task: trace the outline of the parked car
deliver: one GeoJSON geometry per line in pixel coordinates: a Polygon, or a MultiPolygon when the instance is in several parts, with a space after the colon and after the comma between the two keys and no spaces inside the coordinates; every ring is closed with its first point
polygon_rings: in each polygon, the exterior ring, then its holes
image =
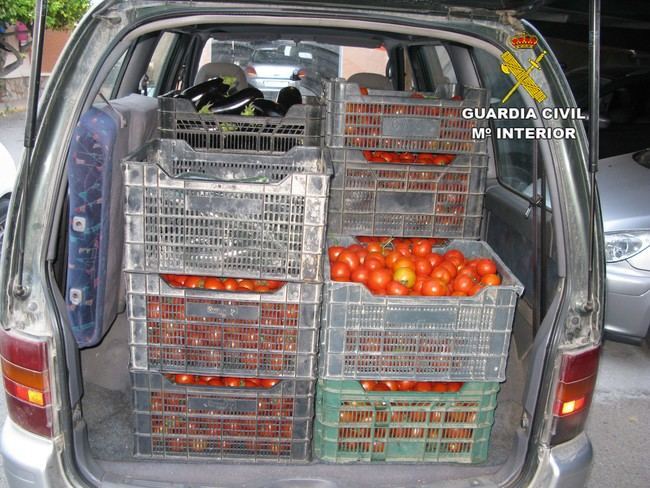
{"type": "MultiPolygon", "coordinates": [[[[591,235],[586,136],[581,121],[524,118],[508,121],[519,127],[572,129],[575,139],[482,138],[469,130],[480,126],[479,114],[460,119],[461,108],[501,107],[523,109],[571,107],[571,88],[545,40],[528,24],[512,18],[521,0],[490,2],[456,2],[453,8],[434,2],[318,2],[225,4],[214,1],[106,0],[79,23],[44,92],[29,178],[12,201],[12,225],[0,275],[0,348],[8,414],[0,435],[0,450],[9,486],[198,485],[275,487],[512,486],[585,486],[593,452],[584,428],[596,379],[603,320],[604,256],[602,221],[596,216],[591,235]],[[206,41],[228,37],[238,41],[312,42],[349,48],[323,95],[303,103],[301,120],[199,112],[177,92],[193,85],[206,41]],[[454,238],[453,246],[493,253],[484,270],[496,281],[460,296],[382,296],[356,283],[336,283],[320,267],[329,267],[325,228],[350,229],[337,242],[359,236],[354,225],[378,236],[454,238]],[[340,80],[344,67],[364,72],[364,59],[387,54],[393,94],[340,80]],[[546,214],[521,190],[537,178],[536,167],[545,167],[552,210],[546,214]],[[321,343],[344,349],[348,358],[327,363],[340,372],[333,378],[315,363],[321,343]],[[514,74],[522,64],[545,96],[537,105],[514,74]],[[507,40],[521,35],[521,29],[539,36],[535,49],[515,50],[507,40]],[[117,72],[108,104],[96,95],[110,74],[117,72]],[[346,336],[328,333],[350,319],[360,326],[346,336]],[[138,96],[145,74],[153,91],[138,96]],[[334,293],[339,286],[357,286],[356,292],[334,293]],[[255,292],[232,291],[243,283],[237,277],[255,292]],[[398,319],[402,335],[393,334],[398,319]]],[[[441,259],[431,248],[440,241],[390,241],[396,265],[406,249],[423,246],[421,270],[441,259]]],[[[455,252],[440,266],[436,294],[449,293],[449,281],[466,259],[455,252]]],[[[227,93],[221,81],[211,81],[211,96],[222,103],[227,93]]],[[[375,260],[387,261],[386,243],[375,242],[375,260]]],[[[364,249],[348,253],[348,267],[359,266],[364,249]]],[[[250,88],[236,99],[255,109],[247,96],[260,97],[250,88]]]]}
{"type": "Polygon", "coordinates": [[[2,248],[2,244],[4,236],[10,200],[16,177],[16,168],[15,163],[11,155],[2,143],[0,143],[0,173],[3,177],[0,181],[0,251],[2,248]]]}

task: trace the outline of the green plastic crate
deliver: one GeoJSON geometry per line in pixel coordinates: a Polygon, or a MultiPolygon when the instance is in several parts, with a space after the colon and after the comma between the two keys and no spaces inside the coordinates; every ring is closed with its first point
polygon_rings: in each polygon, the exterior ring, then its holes
{"type": "Polygon", "coordinates": [[[478,463],[486,460],[499,383],[495,382],[480,382],[465,383],[458,393],[383,392],[366,392],[358,381],[344,380],[318,380],[316,402],[316,418],[314,426],[314,456],[324,461],[341,463],[352,462],[441,462],[478,463]]]}

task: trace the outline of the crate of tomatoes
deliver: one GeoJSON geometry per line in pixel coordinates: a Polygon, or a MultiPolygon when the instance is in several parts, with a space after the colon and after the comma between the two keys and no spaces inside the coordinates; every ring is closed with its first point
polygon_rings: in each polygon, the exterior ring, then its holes
{"type": "Polygon", "coordinates": [[[326,124],[326,143],[332,147],[380,151],[456,154],[486,152],[486,140],[474,138],[473,129],[486,125],[485,121],[472,118],[464,118],[462,114],[464,108],[486,107],[487,95],[486,89],[467,87],[453,84],[439,85],[434,93],[377,90],[370,89],[337,78],[327,83],[326,88],[327,117],[326,124]]]}
{"type": "Polygon", "coordinates": [[[261,376],[279,378],[315,378],[316,368],[322,284],[300,283],[196,276],[125,273],[127,284],[127,313],[131,326],[131,364],[134,369],[243,376],[261,376]]]}
{"type": "Polygon", "coordinates": [[[485,155],[476,154],[440,155],[430,158],[425,154],[407,153],[391,153],[383,151],[364,151],[345,149],[332,149],[331,153],[334,170],[329,203],[328,232],[341,235],[380,235],[459,238],[474,239],[480,236],[482,211],[487,172],[487,160],[485,155]]]}
{"type": "Polygon", "coordinates": [[[316,414],[314,429],[314,456],[325,461],[338,462],[442,462],[477,463],[486,460],[499,384],[494,382],[448,383],[404,381],[321,380],[317,383],[316,414]]]}
{"type": "Polygon", "coordinates": [[[233,276],[245,278],[318,281],[322,279],[322,251],[324,244],[329,181],[332,173],[328,152],[317,148],[296,147],[284,155],[278,155],[195,152],[184,141],[156,140],[143,147],[123,162],[126,201],[125,210],[125,268],[130,271],[233,276]]]}
{"type": "Polygon", "coordinates": [[[132,372],[135,430],[135,455],[146,458],[175,457],[187,460],[200,460],[208,458],[271,462],[306,461],[310,459],[315,382],[306,380],[289,380],[172,374],[132,372]]]}
{"type": "Polygon", "coordinates": [[[320,376],[325,378],[384,379],[456,381],[503,381],[513,320],[518,297],[523,291],[523,286],[489,246],[483,241],[451,241],[438,248],[440,242],[432,239],[411,239],[361,238],[361,243],[349,237],[332,237],[329,242],[327,270],[330,279],[326,281],[321,339],[320,376]]]}

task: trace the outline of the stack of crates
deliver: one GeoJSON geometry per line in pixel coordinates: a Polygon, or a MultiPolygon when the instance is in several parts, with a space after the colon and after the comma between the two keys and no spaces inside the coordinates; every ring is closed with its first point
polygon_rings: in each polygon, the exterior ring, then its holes
{"type": "Polygon", "coordinates": [[[290,111],[286,118],[198,115],[186,100],[161,98],[160,103],[160,133],[164,138],[152,142],[123,160],[126,201],[125,268],[135,426],[135,455],[146,458],[215,459],[238,459],[250,461],[305,461],[310,459],[323,271],[323,258],[331,164],[320,143],[320,108],[304,105],[290,111]],[[254,291],[227,291],[225,278],[254,283],[254,291]]]}
{"type": "Polygon", "coordinates": [[[485,106],[487,98],[486,90],[447,85],[431,95],[362,89],[357,85],[336,79],[327,86],[326,143],[331,151],[334,168],[328,222],[329,245],[350,245],[356,236],[432,237],[455,239],[437,251],[441,253],[452,248],[460,250],[467,258],[488,257],[495,261],[502,284],[485,288],[472,296],[374,296],[363,284],[330,281],[327,262],[314,433],[314,455],[329,462],[480,462],[486,459],[500,381],[504,380],[509,341],[517,298],[523,290],[521,284],[486,243],[479,241],[487,165],[485,141],[474,139],[472,131],[481,122],[462,118],[462,108],[485,106]],[[436,154],[454,155],[449,165],[416,164],[436,154]],[[383,164],[376,159],[393,159],[398,152],[405,162],[383,164]],[[418,391],[411,389],[416,382],[433,382],[418,391]],[[378,381],[384,382],[384,388],[376,388],[378,381]]]}

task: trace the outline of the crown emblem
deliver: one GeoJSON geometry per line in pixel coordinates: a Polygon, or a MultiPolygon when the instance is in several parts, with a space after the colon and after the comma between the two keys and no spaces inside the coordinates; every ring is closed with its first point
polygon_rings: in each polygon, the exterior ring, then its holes
{"type": "Polygon", "coordinates": [[[510,42],[513,48],[518,49],[533,49],[537,45],[538,41],[537,36],[531,35],[525,33],[521,33],[511,37],[510,42]]]}

